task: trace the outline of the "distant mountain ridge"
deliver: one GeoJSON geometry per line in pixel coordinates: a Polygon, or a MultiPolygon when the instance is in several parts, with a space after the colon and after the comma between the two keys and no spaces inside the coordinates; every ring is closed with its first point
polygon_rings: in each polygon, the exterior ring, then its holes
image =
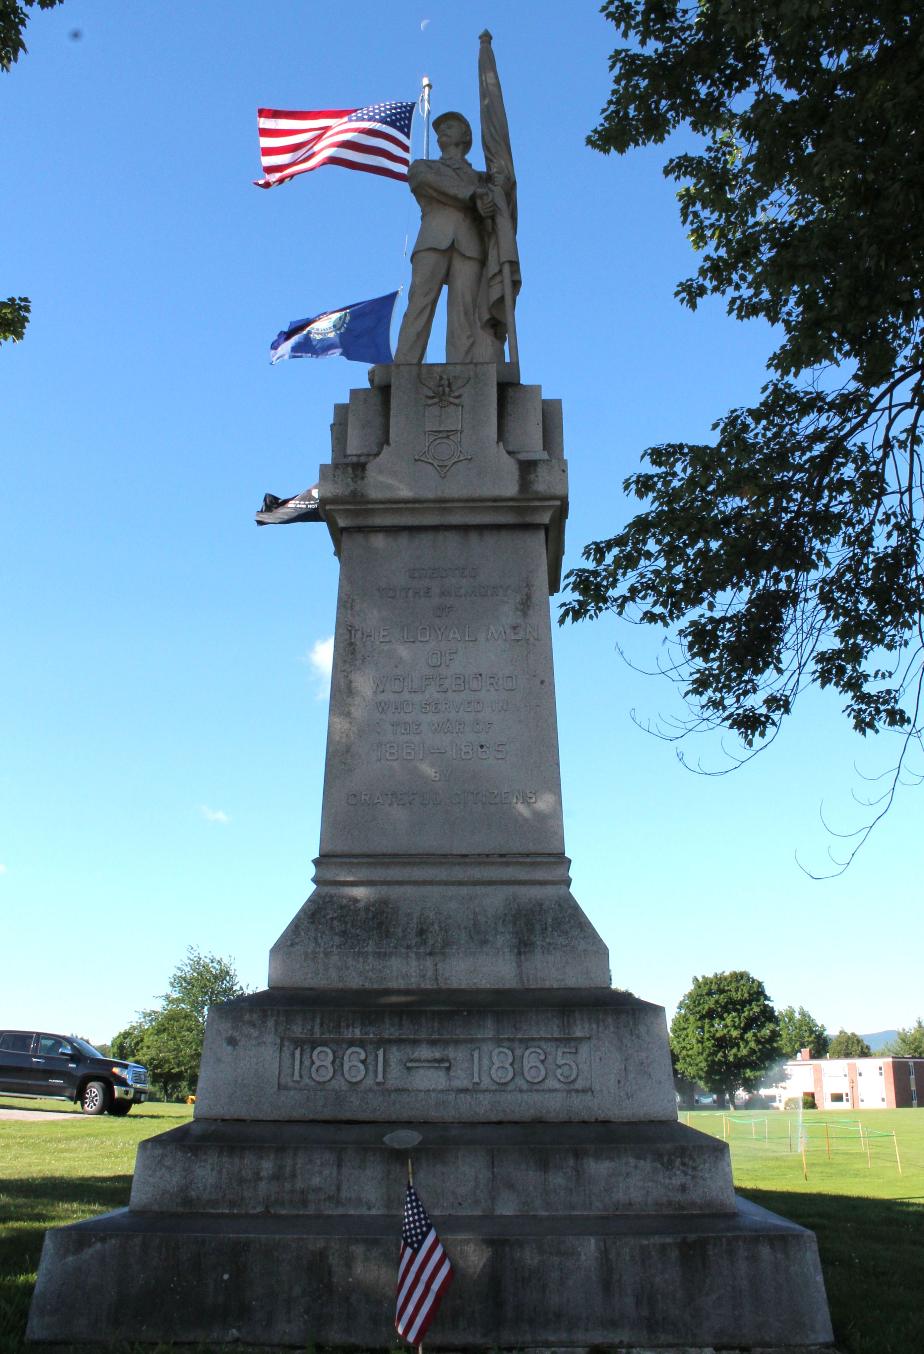
{"type": "Polygon", "coordinates": [[[877,1053],[883,1049],[885,1045],[892,1043],[898,1037],[898,1030],[893,1029],[891,1030],[885,1030],[873,1033],[865,1033],[860,1036],[870,1047],[873,1053],[877,1053]]]}

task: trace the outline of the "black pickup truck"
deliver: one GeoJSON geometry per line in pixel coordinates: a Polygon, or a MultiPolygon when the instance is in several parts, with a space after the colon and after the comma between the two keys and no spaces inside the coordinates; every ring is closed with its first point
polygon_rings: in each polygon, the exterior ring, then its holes
{"type": "Polygon", "coordinates": [[[106,1057],[83,1039],[35,1031],[0,1030],[0,1095],[33,1096],[62,1098],[78,1102],[85,1114],[96,1115],[106,1112],[116,1115],[126,1115],[133,1105],[145,1101],[148,1093],[148,1071],[139,1064],[106,1057]]]}

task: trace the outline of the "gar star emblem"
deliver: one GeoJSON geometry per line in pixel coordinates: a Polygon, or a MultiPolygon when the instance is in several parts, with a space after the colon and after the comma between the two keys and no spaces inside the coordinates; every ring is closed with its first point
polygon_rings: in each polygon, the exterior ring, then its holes
{"type": "Polygon", "coordinates": [[[453,465],[461,461],[472,459],[471,454],[464,450],[461,442],[463,401],[460,392],[468,382],[469,377],[455,378],[441,372],[431,381],[421,371],[419,380],[429,393],[425,395],[425,428],[427,443],[426,448],[415,456],[415,460],[431,463],[443,479],[453,465]]]}

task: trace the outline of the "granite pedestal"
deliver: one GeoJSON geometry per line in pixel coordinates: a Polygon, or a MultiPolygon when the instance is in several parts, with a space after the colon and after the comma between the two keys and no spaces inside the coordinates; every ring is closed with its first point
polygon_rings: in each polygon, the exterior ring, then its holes
{"type": "Polygon", "coordinates": [[[334,414],[331,463],[321,469],[320,505],[342,563],[316,889],[271,950],[268,990],[213,1009],[209,1015],[194,1122],[141,1144],[129,1208],[47,1234],[28,1332],[33,1340],[215,1341],[380,1348],[392,1343],[391,1315],[405,1164],[383,1141],[398,1126],[416,1130],[415,1180],[453,1259],[457,1277],[426,1340],[434,1348],[802,1349],[827,1344],[831,1331],[814,1236],[734,1196],[726,1146],[678,1124],[663,1010],[611,988],[607,950],[572,896],[563,835],[548,593],[558,587],[567,496],[560,407],[508,368],[477,364],[382,368],[334,414]]]}

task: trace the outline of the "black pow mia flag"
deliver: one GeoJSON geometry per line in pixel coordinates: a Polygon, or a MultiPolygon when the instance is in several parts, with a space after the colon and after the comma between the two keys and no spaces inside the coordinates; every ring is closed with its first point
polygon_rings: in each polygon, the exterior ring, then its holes
{"type": "Polygon", "coordinates": [[[262,507],[255,513],[255,520],[258,525],[286,524],[301,522],[322,522],[322,518],[318,507],[319,485],[315,484],[303,492],[289,498],[283,499],[268,493],[264,496],[262,507]]]}

